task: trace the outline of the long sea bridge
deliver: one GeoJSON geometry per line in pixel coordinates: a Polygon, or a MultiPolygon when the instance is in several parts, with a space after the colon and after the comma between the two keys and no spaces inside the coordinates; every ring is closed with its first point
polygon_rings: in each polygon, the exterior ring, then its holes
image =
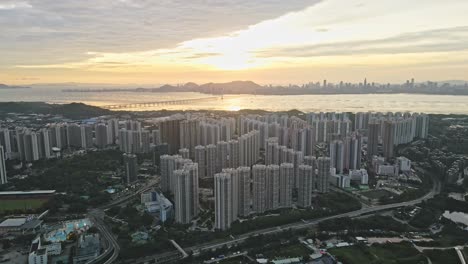
{"type": "Polygon", "coordinates": [[[177,100],[159,101],[151,102],[133,103],[109,105],[100,106],[103,108],[111,110],[114,109],[125,109],[134,108],[155,107],[169,105],[180,105],[196,103],[202,102],[213,101],[223,99],[223,96],[213,96],[209,97],[198,98],[186,99],[177,100]]]}

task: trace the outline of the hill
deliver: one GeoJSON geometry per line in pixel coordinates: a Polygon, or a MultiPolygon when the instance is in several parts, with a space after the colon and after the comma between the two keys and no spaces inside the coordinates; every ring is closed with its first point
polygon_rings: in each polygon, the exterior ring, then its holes
{"type": "Polygon", "coordinates": [[[209,83],[198,85],[196,83],[190,82],[180,86],[169,85],[167,84],[160,87],[152,89],[153,92],[196,92],[214,94],[219,94],[223,93],[230,94],[253,94],[265,88],[251,81],[231,81],[233,82],[221,83],[209,83]]]}
{"type": "Polygon", "coordinates": [[[0,82],[0,89],[30,89],[30,87],[20,86],[10,86],[5,84],[1,84],[0,82]]]}
{"type": "Polygon", "coordinates": [[[110,110],[104,109],[97,107],[88,105],[81,103],[59,104],[50,104],[42,102],[0,102],[0,115],[5,113],[40,114],[48,114],[61,115],[67,118],[74,119],[84,119],[99,116],[110,114],[111,112],[110,110]]]}
{"type": "Polygon", "coordinates": [[[233,81],[226,83],[209,83],[201,85],[198,89],[199,92],[217,94],[225,93],[228,94],[234,93],[235,94],[254,94],[259,90],[263,89],[263,87],[251,81],[233,81]]]}

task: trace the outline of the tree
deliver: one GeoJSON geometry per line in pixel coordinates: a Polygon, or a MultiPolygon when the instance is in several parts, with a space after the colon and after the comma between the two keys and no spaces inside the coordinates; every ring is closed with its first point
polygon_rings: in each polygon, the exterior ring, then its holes
{"type": "Polygon", "coordinates": [[[4,249],[9,249],[12,245],[11,241],[7,239],[3,239],[5,240],[2,240],[3,249],[6,250],[4,249]]]}

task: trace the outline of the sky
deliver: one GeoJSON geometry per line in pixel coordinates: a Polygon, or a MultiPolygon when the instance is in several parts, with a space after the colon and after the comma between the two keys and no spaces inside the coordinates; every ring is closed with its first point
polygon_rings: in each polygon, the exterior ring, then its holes
{"type": "Polygon", "coordinates": [[[416,81],[468,80],[468,1],[464,0],[279,0],[192,0],[188,1],[178,0],[0,0],[0,83],[15,84],[75,82],[84,83],[145,84],[182,83],[192,81],[199,83],[250,80],[263,84],[298,84],[326,79],[332,82],[358,82],[364,79],[384,83],[399,83],[415,77],[416,81]]]}

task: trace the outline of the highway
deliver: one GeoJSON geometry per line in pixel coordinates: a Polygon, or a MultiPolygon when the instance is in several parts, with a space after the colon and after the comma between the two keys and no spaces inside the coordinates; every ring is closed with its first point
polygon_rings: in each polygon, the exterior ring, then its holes
{"type": "Polygon", "coordinates": [[[107,247],[101,255],[86,264],[93,264],[102,263],[109,264],[115,262],[118,257],[120,250],[119,244],[116,240],[111,231],[108,230],[103,220],[105,214],[104,210],[108,209],[114,206],[120,205],[128,201],[141,193],[149,190],[158,183],[158,180],[151,181],[146,185],[131,194],[127,195],[100,207],[92,210],[88,212],[88,218],[92,220],[100,232],[102,237],[107,240],[107,247]]]}
{"type": "Polygon", "coordinates": [[[112,263],[117,259],[120,249],[118,243],[113,235],[107,228],[100,218],[102,213],[98,210],[94,210],[90,212],[89,211],[88,216],[94,223],[99,230],[101,235],[107,242],[107,247],[102,254],[88,263],[90,264],[99,263],[103,263],[108,264],[112,263]]]}
{"type": "Polygon", "coordinates": [[[159,181],[158,180],[154,180],[152,181],[151,181],[146,185],[134,192],[133,193],[123,197],[118,198],[117,200],[111,201],[111,202],[100,207],[97,209],[104,210],[108,209],[114,206],[120,205],[123,203],[124,203],[138,195],[153,188],[159,181]]]}
{"type": "MultiPolygon", "coordinates": [[[[345,217],[349,217],[353,218],[368,214],[374,214],[378,212],[418,204],[425,200],[432,198],[440,192],[440,188],[441,186],[439,181],[434,181],[435,183],[431,191],[422,197],[414,200],[400,203],[376,206],[372,207],[366,207],[362,209],[340,214],[316,219],[307,221],[302,221],[298,222],[275,227],[258,230],[243,234],[232,239],[221,241],[211,242],[186,248],[184,248],[184,252],[193,252],[195,255],[201,251],[212,250],[226,246],[230,246],[244,242],[248,238],[252,236],[263,235],[267,235],[285,231],[291,229],[299,229],[308,228],[316,225],[323,221],[345,217]]],[[[134,261],[134,263],[145,263],[153,260],[162,255],[154,255],[152,256],[144,257],[134,261]]]]}
{"type": "Polygon", "coordinates": [[[417,204],[423,201],[434,197],[438,193],[440,192],[440,183],[436,182],[433,187],[431,191],[422,197],[411,201],[393,204],[383,205],[372,207],[368,207],[358,210],[340,214],[316,219],[307,221],[302,221],[294,223],[271,228],[264,229],[250,232],[242,235],[233,240],[215,243],[208,243],[203,245],[199,245],[185,249],[185,251],[200,251],[217,248],[219,247],[232,245],[243,241],[251,236],[260,235],[270,234],[284,231],[290,229],[301,229],[311,227],[323,221],[339,218],[346,217],[356,217],[367,214],[375,213],[381,211],[403,207],[417,204]]]}
{"type": "MultiPolygon", "coordinates": [[[[441,184],[437,179],[434,179],[434,185],[430,192],[420,198],[410,201],[400,203],[383,205],[368,207],[364,207],[358,210],[340,214],[311,220],[307,220],[298,222],[275,227],[258,230],[243,234],[230,239],[219,241],[210,242],[182,249],[186,252],[193,252],[195,255],[200,252],[203,251],[216,249],[225,246],[230,246],[244,242],[248,238],[252,236],[273,234],[285,231],[291,229],[302,229],[312,227],[324,221],[334,219],[345,217],[353,218],[368,214],[374,214],[378,212],[417,204],[425,200],[432,198],[440,192],[441,184]]],[[[154,181],[135,192],[130,195],[121,198],[108,204],[104,205],[97,209],[90,212],[90,214],[100,225],[105,238],[110,242],[112,248],[102,253],[109,255],[111,250],[112,256],[104,263],[111,263],[117,258],[120,249],[112,234],[107,229],[103,223],[96,216],[96,214],[102,214],[104,210],[123,203],[126,202],[137,195],[152,188],[158,181],[154,181]]],[[[133,263],[143,263],[151,261],[157,258],[163,257],[167,252],[138,259],[133,263]]]]}

